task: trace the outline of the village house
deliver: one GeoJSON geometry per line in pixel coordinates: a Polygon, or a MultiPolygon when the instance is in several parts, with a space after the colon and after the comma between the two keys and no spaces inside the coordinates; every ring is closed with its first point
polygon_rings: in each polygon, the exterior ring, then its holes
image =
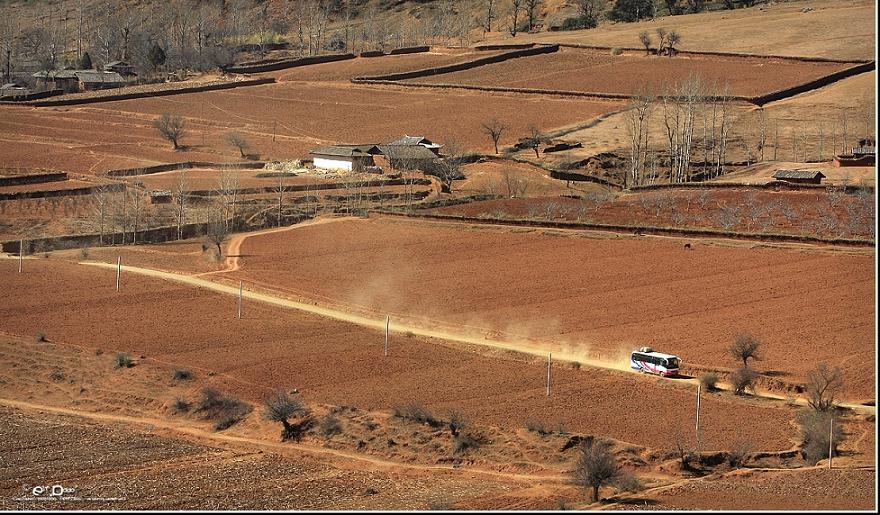
{"type": "Polygon", "coordinates": [[[314,168],[333,170],[360,171],[373,166],[377,166],[383,169],[402,170],[420,170],[426,172],[431,172],[437,169],[439,161],[439,150],[442,146],[420,136],[406,136],[387,144],[335,145],[315,149],[309,152],[313,157],[314,168]]]}
{"type": "Polygon", "coordinates": [[[125,79],[115,72],[88,70],[58,70],[49,72],[43,71],[37,72],[32,75],[37,81],[37,87],[47,89],[60,89],[66,92],[88,91],[123,87],[126,83],[125,79]]]}
{"type": "Polygon", "coordinates": [[[374,166],[374,162],[373,155],[377,152],[376,145],[333,145],[316,149],[309,152],[313,157],[313,163],[315,168],[331,170],[360,171],[369,166],[374,166]]]}
{"type": "Polygon", "coordinates": [[[870,138],[866,138],[859,140],[859,146],[852,148],[850,154],[844,154],[836,156],[833,163],[836,167],[859,166],[874,166],[876,162],[876,141],[870,138]]]}
{"type": "Polygon", "coordinates": [[[134,70],[134,66],[125,61],[113,61],[103,66],[103,70],[106,72],[114,72],[118,74],[126,80],[131,80],[136,78],[137,74],[134,70]]]}
{"type": "Polygon", "coordinates": [[[817,170],[779,170],[774,173],[773,178],[779,180],[795,184],[821,184],[821,180],[826,177],[823,173],[817,170]]]}

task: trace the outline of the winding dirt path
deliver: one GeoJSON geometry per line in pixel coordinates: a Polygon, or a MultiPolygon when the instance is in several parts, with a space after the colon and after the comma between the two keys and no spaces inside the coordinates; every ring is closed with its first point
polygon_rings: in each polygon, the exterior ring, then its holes
{"type": "MultiPolygon", "coordinates": [[[[419,326],[391,322],[391,332],[412,334],[420,336],[516,352],[544,358],[551,352],[556,360],[580,363],[585,366],[638,374],[630,368],[628,362],[598,358],[583,362],[583,357],[553,346],[553,342],[541,342],[492,339],[446,330],[428,328],[419,326]]],[[[294,309],[328,318],[382,331],[386,328],[384,319],[375,319],[356,314],[280,297],[272,293],[267,293],[244,289],[241,293],[243,299],[251,300],[286,309],[294,309]]],[[[131,266],[122,266],[122,271],[175,282],[230,295],[239,295],[239,288],[234,285],[226,285],[196,276],[131,266]]],[[[248,237],[269,232],[292,230],[300,225],[275,229],[264,232],[241,235],[230,247],[229,254],[236,253],[226,271],[238,270],[238,252],[243,241],[248,237]]],[[[875,407],[858,404],[840,403],[840,406],[862,412],[875,413],[875,407]]],[[[754,396],[788,402],[785,397],[768,392],[758,391],[754,396]]],[[[116,269],[116,264],[96,262],[80,262],[80,264],[108,269],[116,269]]],[[[685,383],[695,386],[700,382],[697,378],[675,379],[675,383],[685,383]]],[[[319,219],[311,223],[329,223],[340,219],[319,219]]],[[[720,389],[730,389],[729,385],[719,384],[720,389]]],[[[800,404],[805,404],[805,400],[799,398],[795,401],[800,404]]]]}

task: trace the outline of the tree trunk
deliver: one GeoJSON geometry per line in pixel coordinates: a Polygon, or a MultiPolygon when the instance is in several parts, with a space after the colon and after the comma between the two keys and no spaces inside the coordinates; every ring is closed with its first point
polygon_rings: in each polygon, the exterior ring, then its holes
{"type": "Polygon", "coordinates": [[[592,502],[595,502],[594,503],[599,501],[599,486],[597,485],[593,485],[592,488],[592,502]]]}

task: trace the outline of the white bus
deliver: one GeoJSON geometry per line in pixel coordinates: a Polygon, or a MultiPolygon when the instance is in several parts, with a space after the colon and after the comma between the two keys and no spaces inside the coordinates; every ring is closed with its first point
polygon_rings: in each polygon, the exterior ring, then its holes
{"type": "Polygon", "coordinates": [[[674,376],[678,375],[681,362],[680,358],[676,356],[653,351],[650,347],[643,347],[631,353],[631,368],[645,373],[649,373],[664,376],[674,376]]]}

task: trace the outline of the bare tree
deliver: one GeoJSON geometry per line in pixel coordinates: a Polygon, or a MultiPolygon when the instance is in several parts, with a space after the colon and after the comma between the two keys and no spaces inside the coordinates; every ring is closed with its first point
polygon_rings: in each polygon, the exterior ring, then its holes
{"type": "Polygon", "coordinates": [[[223,255],[222,250],[222,244],[228,240],[229,234],[227,224],[220,220],[217,220],[209,224],[206,237],[207,241],[216,246],[218,259],[221,259],[223,255]]]}
{"type": "Polygon", "coordinates": [[[673,30],[668,33],[666,40],[666,51],[668,56],[671,57],[677,52],[676,45],[681,42],[682,37],[677,31],[673,30]]]}
{"type": "Polygon", "coordinates": [[[441,182],[443,190],[448,193],[452,193],[453,180],[464,178],[461,169],[463,162],[463,152],[461,147],[454,139],[446,142],[443,156],[436,173],[441,182]]]}
{"type": "Polygon", "coordinates": [[[754,336],[748,333],[741,333],[736,336],[732,345],[728,350],[729,353],[735,360],[743,362],[743,368],[748,368],[748,359],[761,360],[758,351],[761,342],[754,336]]]}
{"type": "Polygon", "coordinates": [[[757,377],[757,373],[746,366],[735,371],[730,378],[734,393],[737,395],[743,395],[748,390],[752,390],[754,393],[755,383],[757,377]]]}
{"type": "Polygon", "coordinates": [[[482,131],[492,139],[494,146],[495,154],[499,154],[498,143],[504,131],[508,129],[508,126],[494,118],[486,123],[482,124],[482,131]]]}
{"type": "Polygon", "coordinates": [[[132,243],[137,243],[138,233],[142,219],[142,215],[145,201],[148,196],[148,191],[140,185],[135,185],[134,187],[128,188],[129,197],[133,212],[132,239],[132,243]]]}
{"type": "Polygon", "coordinates": [[[528,23],[528,31],[531,32],[535,27],[539,12],[539,10],[542,4],[542,0],[524,0],[524,9],[528,23]]]}
{"type": "Polygon", "coordinates": [[[485,9],[486,9],[483,26],[485,32],[492,32],[492,22],[495,18],[495,14],[494,9],[496,0],[484,0],[485,9]]]}
{"type": "Polygon", "coordinates": [[[826,363],[823,362],[818,364],[816,370],[809,373],[805,391],[807,396],[807,401],[810,407],[817,411],[828,411],[834,408],[835,404],[835,397],[843,387],[843,375],[842,370],[838,367],[831,367],[826,363]]]}
{"type": "Polygon", "coordinates": [[[154,125],[159,131],[163,137],[171,142],[176,151],[179,147],[178,141],[185,133],[185,123],[180,115],[174,115],[167,113],[163,113],[161,117],[153,123],[154,125]]]}
{"type": "Polygon", "coordinates": [[[105,224],[109,211],[110,206],[109,189],[106,185],[99,185],[94,190],[94,205],[95,213],[98,219],[99,225],[99,240],[102,245],[104,242],[105,224]]]}
{"type": "Polygon", "coordinates": [[[532,125],[528,127],[528,131],[529,135],[525,141],[529,148],[532,148],[535,153],[537,159],[539,156],[539,150],[540,144],[544,141],[544,137],[539,129],[536,126],[532,125]]]}
{"type": "Polygon", "coordinates": [[[522,10],[524,0],[510,0],[507,17],[508,17],[508,30],[511,36],[515,37],[519,29],[519,15],[522,10]]]}
{"type": "Polygon", "coordinates": [[[643,179],[645,164],[647,158],[650,116],[654,99],[650,94],[640,94],[631,97],[626,115],[627,131],[629,137],[630,149],[630,167],[629,174],[624,174],[624,188],[640,185],[643,179]]]}
{"type": "Polygon", "coordinates": [[[223,211],[222,216],[225,225],[229,228],[230,223],[234,224],[236,213],[236,207],[239,188],[239,179],[238,174],[232,171],[222,170],[218,177],[217,186],[215,190],[218,194],[223,211]]]}
{"type": "Polygon", "coordinates": [[[188,201],[189,189],[186,172],[181,170],[174,184],[172,190],[172,199],[174,208],[177,230],[177,239],[182,239],[182,227],[186,218],[186,213],[188,206],[188,201]]]}
{"type": "Polygon", "coordinates": [[[583,28],[593,28],[597,26],[598,22],[599,14],[604,7],[605,1],[603,0],[575,0],[575,6],[577,9],[579,19],[583,28]]]}
{"type": "Polygon", "coordinates": [[[236,131],[230,131],[227,135],[227,140],[230,145],[237,148],[240,152],[242,158],[246,157],[245,151],[250,147],[250,144],[243,134],[236,131]]]}
{"type": "Polygon", "coordinates": [[[579,447],[579,455],[574,469],[572,473],[572,479],[574,484],[583,488],[591,490],[591,503],[600,501],[599,493],[600,487],[610,483],[620,477],[621,473],[611,450],[613,444],[609,441],[604,439],[590,439],[579,447]]]}
{"type": "Polygon", "coordinates": [[[652,41],[650,36],[647,31],[641,31],[639,37],[640,43],[645,47],[646,55],[650,55],[650,49],[652,41]]]}
{"type": "Polygon", "coordinates": [[[283,426],[282,438],[287,439],[295,436],[298,430],[290,423],[289,419],[295,417],[305,418],[309,416],[309,411],[305,404],[296,396],[284,391],[279,391],[266,399],[265,406],[264,417],[268,420],[274,422],[280,422],[283,426]]]}
{"type": "Polygon", "coordinates": [[[284,182],[284,174],[280,173],[278,176],[278,181],[277,185],[272,189],[277,195],[277,225],[279,228],[282,224],[282,219],[283,215],[282,212],[284,200],[284,196],[286,189],[284,182]]]}

